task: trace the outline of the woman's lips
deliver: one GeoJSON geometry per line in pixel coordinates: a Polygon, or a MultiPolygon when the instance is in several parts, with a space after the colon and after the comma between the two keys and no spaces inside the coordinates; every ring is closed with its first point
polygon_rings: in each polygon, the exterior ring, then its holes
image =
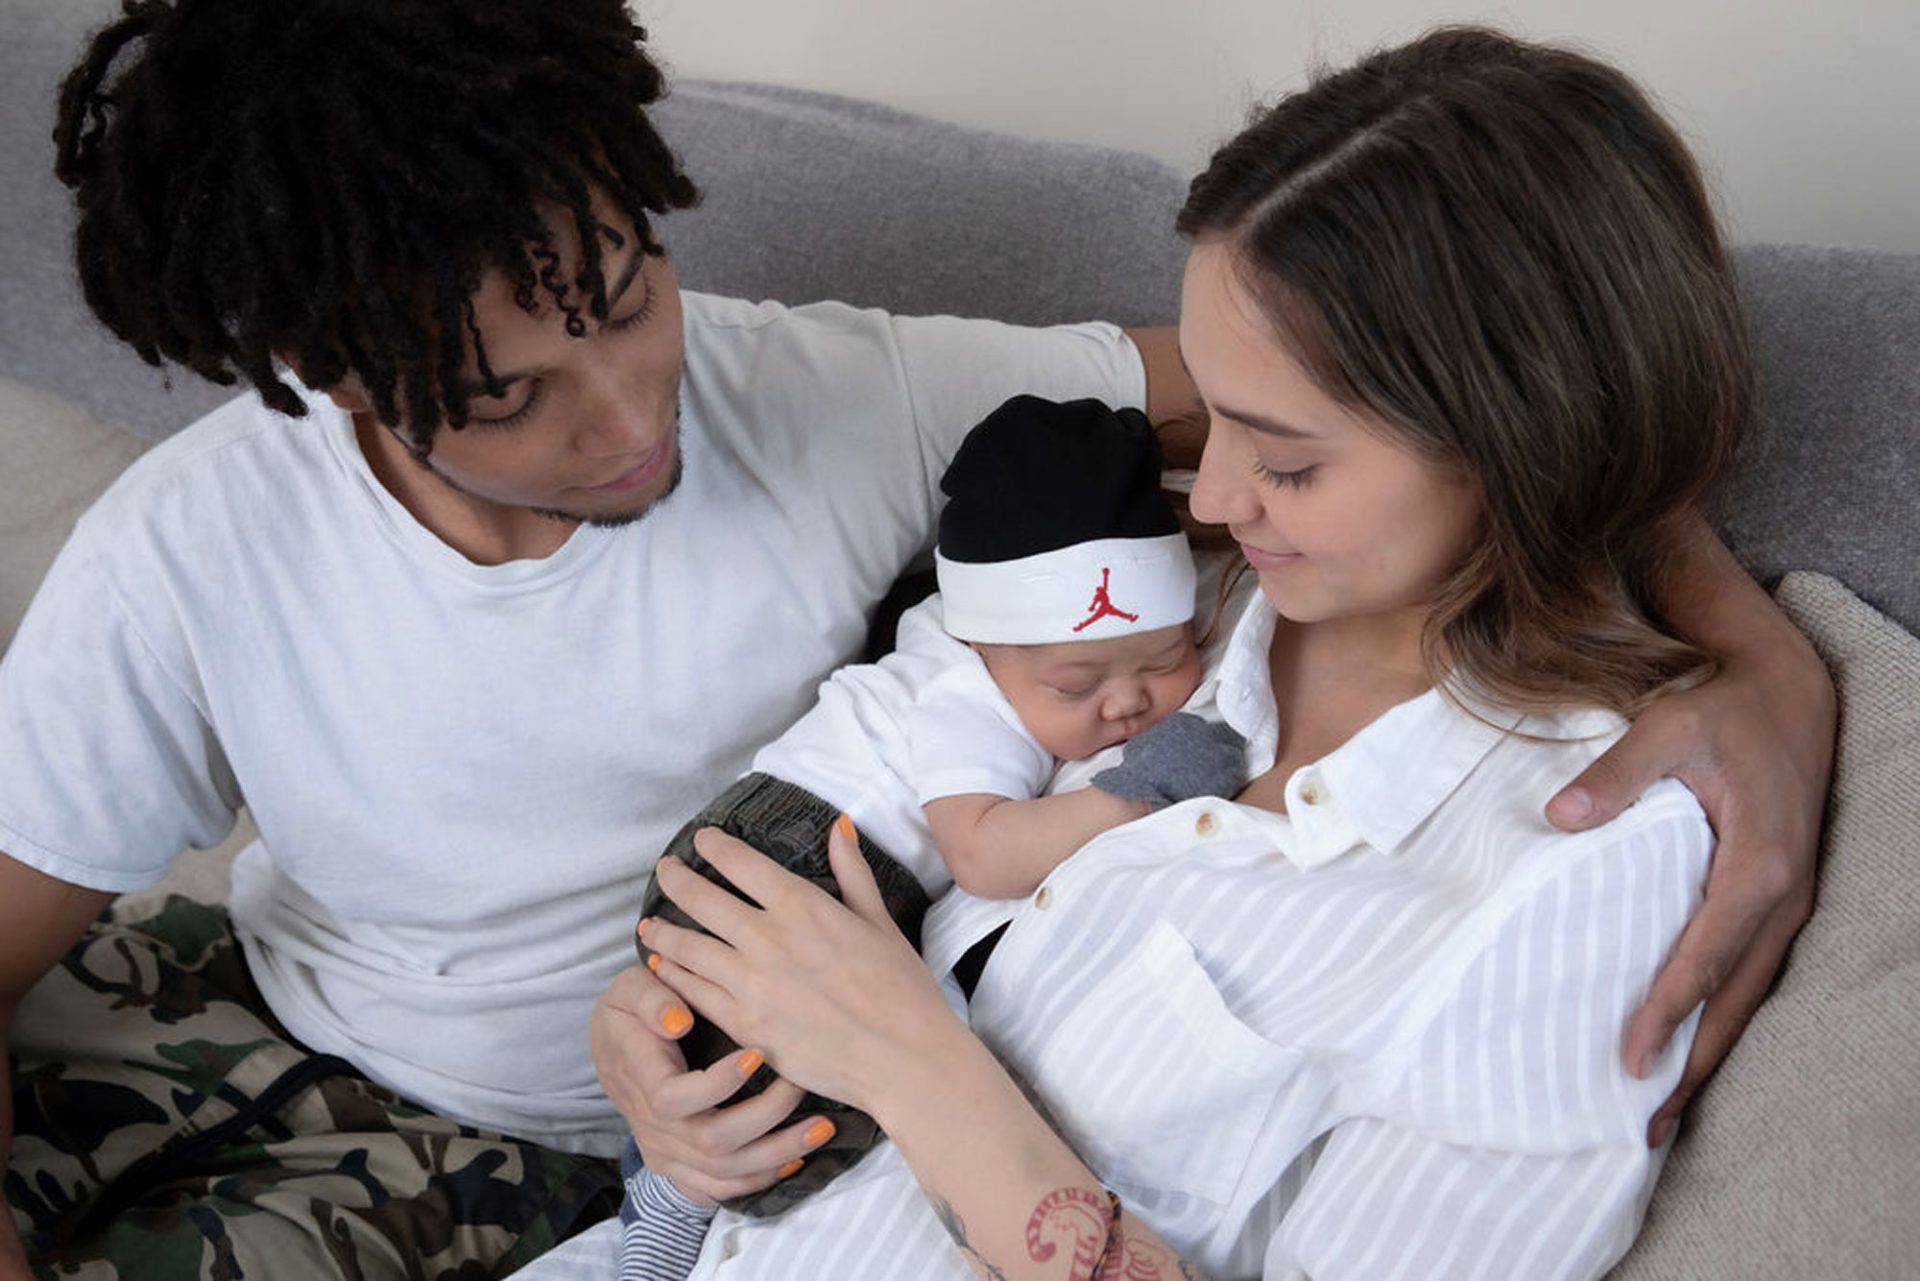
{"type": "Polygon", "coordinates": [[[1283,568],[1300,562],[1304,557],[1298,552],[1277,553],[1269,551],[1241,541],[1239,545],[1246,559],[1257,571],[1283,568]]]}

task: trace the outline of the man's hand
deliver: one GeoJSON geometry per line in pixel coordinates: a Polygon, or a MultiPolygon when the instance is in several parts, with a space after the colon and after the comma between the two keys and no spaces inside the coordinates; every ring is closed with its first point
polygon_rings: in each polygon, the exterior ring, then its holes
{"type": "Polygon", "coordinates": [[[732,1107],[720,1106],[742,1086],[760,1060],[747,1049],[725,1056],[702,1071],[689,1072],[675,1042],[692,1024],[691,1014],[679,998],[643,968],[634,965],[618,975],[596,1004],[590,1027],[590,1046],[601,1084],[628,1123],[648,1167],[673,1180],[691,1199],[714,1202],[754,1193],[793,1173],[809,1145],[805,1139],[813,1118],[773,1131],[799,1104],[804,1092],[782,1078],[758,1095],[732,1107]]]}
{"type": "Polygon", "coordinates": [[[1832,683],[1812,648],[1775,611],[1763,642],[1742,646],[1714,681],[1651,705],[1623,738],[1548,803],[1547,817],[1564,830],[1582,830],[1610,820],[1661,776],[1675,776],[1697,795],[1718,837],[1703,902],[1626,1031],[1625,1067],[1639,1077],[1692,1008],[1707,1002],[1681,1082],[1649,1123],[1648,1142],[1664,1143],[1690,1097],[1726,1056],[1768,991],[1794,937],[1813,909],[1818,843],[1832,758],[1837,706],[1832,683]]]}

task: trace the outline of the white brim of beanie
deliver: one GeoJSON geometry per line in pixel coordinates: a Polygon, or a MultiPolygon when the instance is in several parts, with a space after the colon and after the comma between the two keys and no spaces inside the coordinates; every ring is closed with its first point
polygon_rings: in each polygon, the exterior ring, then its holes
{"type": "Polygon", "coordinates": [[[1091,541],[1014,560],[994,562],[952,561],[936,550],[935,559],[945,629],[958,639],[993,644],[1039,644],[1102,639],[1151,631],[1189,621],[1194,615],[1196,572],[1186,536],[1178,533],[1150,538],[1117,538],[1091,541]]]}

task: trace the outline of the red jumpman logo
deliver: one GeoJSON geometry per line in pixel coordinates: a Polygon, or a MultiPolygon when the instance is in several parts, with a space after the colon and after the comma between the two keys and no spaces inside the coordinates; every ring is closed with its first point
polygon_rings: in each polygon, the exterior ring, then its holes
{"type": "Polygon", "coordinates": [[[1112,616],[1131,622],[1138,620],[1138,615],[1120,610],[1112,604],[1109,594],[1110,568],[1103,567],[1101,584],[1096,590],[1089,606],[1091,612],[1088,618],[1073,627],[1072,631],[1078,633],[1103,617],[1112,616]]]}

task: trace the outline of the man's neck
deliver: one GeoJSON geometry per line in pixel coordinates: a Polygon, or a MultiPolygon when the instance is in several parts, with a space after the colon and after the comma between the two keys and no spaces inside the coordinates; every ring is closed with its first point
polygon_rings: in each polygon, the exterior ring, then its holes
{"type": "Polygon", "coordinates": [[[501,504],[462,492],[414,460],[391,432],[363,412],[352,415],[356,442],[376,479],[420,525],[470,561],[484,566],[517,560],[542,559],[560,550],[577,527],[578,522],[501,504]]]}

